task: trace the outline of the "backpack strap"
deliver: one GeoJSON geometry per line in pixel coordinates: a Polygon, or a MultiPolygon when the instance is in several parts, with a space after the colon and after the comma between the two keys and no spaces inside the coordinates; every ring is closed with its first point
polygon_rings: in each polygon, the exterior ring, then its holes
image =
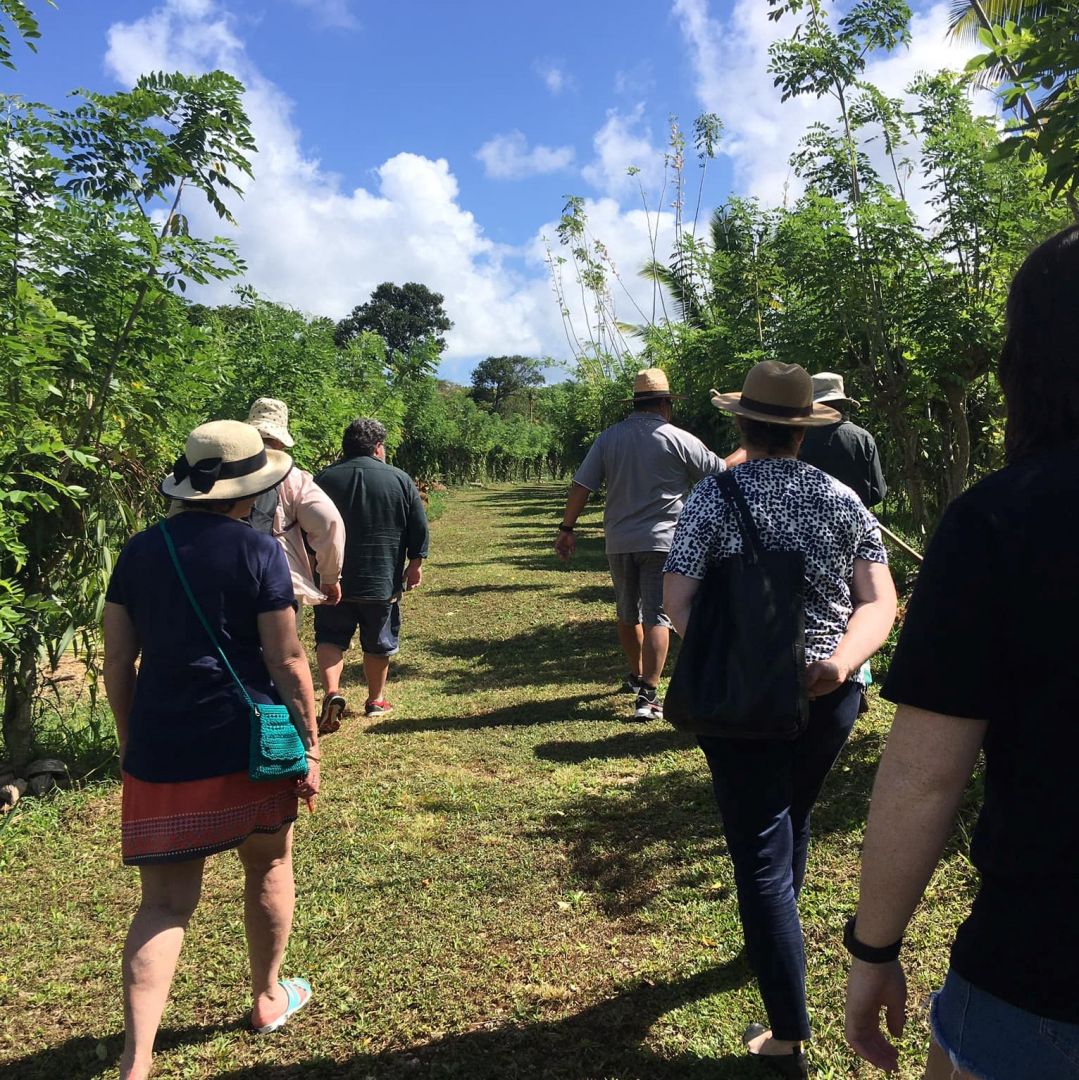
{"type": "Polygon", "coordinates": [[[175,546],[166,522],[162,520],[159,525],[172,562],[188,599],[199,620],[213,644],[225,667],[235,683],[248,706],[253,709],[257,708],[243,683],[239,678],[229,662],[212,629],[195,597],[181,566],[175,546]]]}
{"type": "Polygon", "coordinates": [[[757,561],[764,550],[760,535],[750,509],[743,493],[737,483],[732,471],[728,469],[718,476],[717,485],[734,512],[742,537],[746,555],[753,561],[757,561]]]}

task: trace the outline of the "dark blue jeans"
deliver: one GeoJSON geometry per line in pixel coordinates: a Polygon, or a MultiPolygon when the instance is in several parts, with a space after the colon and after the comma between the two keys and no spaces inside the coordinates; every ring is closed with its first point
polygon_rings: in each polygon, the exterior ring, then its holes
{"type": "Polygon", "coordinates": [[[805,1000],[805,957],[797,900],[805,875],[809,841],[811,811],[827,775],[843,747],[858,715],[861,688],[850,682],[835,692],[811,702],[809,724],[802,736],[793,741],[727,739],[701,736],[698,741],[708,760],[734,873],[747,956],[758,983],[773,1034],[777,1039],[801,1041],[811,1036],[805,1000]]]}

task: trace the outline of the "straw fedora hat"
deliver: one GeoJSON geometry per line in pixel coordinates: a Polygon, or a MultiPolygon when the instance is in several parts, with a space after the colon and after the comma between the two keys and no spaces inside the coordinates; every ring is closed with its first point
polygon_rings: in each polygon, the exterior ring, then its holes
{"type": "Polygon", "coordinates": [[[858,408],[860,404],[857,400],[849,398],[845,392],[843,376],[839,374],[830,372],[820,372],[812,376],[814,401],[823,404],[832,404],[838,407],[858,408]]]}
{"type": "Polygon", "coordinates": [[[667,399],[682,399],[685,395],[671,393],[667,376],[663,370],[657,367],[638,371],[635,377],[633,385],[633,397],[625,400],[636,402],[667,399]]]}
{"type": "Polygon", "coordinates": [[[738,415],[768,423],[798,426],[823,426],[841,420],[841,414],[828,406],[814,402],[813,381],[802,366],[769,360],[756,364],[747,374],[741,392],[721,393],[713,389],[710,393],[712,404],[717,408],[738,415]]]}
{"type": "Polygon", "coordinates": [[[252,404],[246,422],[257,429],[263,436],[275,439],[288,449],[294,446],[294,441],[288,430],[289,411],[286,403],[278,399],[261,397],[252,404]]]}
{"type": "Polygon", "coordinates": [[[233,500],[256,496],[276,486],[294,466],[291,457],[284,452],[265,448],[259,432],[249,424],[239,421],[225,420],[206,423],[194,429],[187,438],[184,454],[177,460],[170,475],[161,483],[160,491],[167,497],[184,501],[233,500]]]}

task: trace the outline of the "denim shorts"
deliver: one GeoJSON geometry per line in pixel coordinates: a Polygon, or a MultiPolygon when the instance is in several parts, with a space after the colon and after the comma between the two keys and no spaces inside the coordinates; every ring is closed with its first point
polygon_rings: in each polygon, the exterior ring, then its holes
{"type": "Polygon", "coordinates": [[[975,987],[951,969],[943,987],[932,999],[930,1018],[934,1039],[948,1056],[953,1066],[965,1070],[981,1080],[1079,1080],[1079,1025],[1052,1021],[1021,1009],[975,987]]]}
{"type": "Polygon", "coordinates": [[[398,652],[401,622],[400,605],[397,601],[343,600],[333,606],[324,604],[314,607],[315,642],[335,645],[347,651],[358,628],[361,647],[364,653],[374,656],[393,656],[398,652]]]}

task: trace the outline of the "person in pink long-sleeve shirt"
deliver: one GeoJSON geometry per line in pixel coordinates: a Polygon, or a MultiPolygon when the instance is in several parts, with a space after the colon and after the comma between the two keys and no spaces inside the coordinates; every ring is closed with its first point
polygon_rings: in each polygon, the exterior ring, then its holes
{"type": "MultiPolygon", "coordinates": [[[[340,580],[345,548],[345,525],[334,503],[305,470],[295,467],[278,487],[258,500],[251,514],[251,526],[271,533],[283,547],[291,573],[298,608],[297,621],[302,621],[303,605],[337,604],[341,598],[340,580]]],[[[288,429],[288,406],[278,399],[258,398],[251,407],[247,422],[259,431],[266,447],[279,450],[291,448],[295,443],[288,429]]],[[[319,725],[321,734],[339,729],[344,700],[340,695],[329,695],[323,703],[319,725]]]]}

